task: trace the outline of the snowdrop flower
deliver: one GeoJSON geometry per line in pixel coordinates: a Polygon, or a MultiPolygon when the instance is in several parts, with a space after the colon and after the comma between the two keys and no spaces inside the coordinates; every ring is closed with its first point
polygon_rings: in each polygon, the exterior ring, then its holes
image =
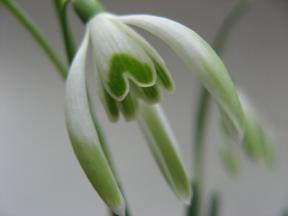
{"type": "Polygon", "coordinates": [[[223,161],[225,167],[228,172],[234,176],[237,172],[238,168],[238,164],[236,150],[237,146],[241,145],[245,152],[251,159],[256,160],[263,160],[266,165],[270,167],[274,165],[275,161],[274,154],[274,148],[272,144],[269,136],[268,131],[261,119],[257,114],[254,107],[253,107],[248,99],[242,92],[238,91],[238,94],[240,99],[244,114],[243,118],[244,120],[243,130],[239,130],[239,128],[236,128],[231,121],[224,112],[220,109],[220,118],[221,130],[223,138],[223,142],[220,148],[220,155],[223,161]]]}
{"type": "Polygon", "coordinates": [[[240,99],[243,107],[244,112],[246,113],[245,118],[245,130],[243,136],[243,143],[244,149],[247,153],[252,159],[257,160],[262,159],[268,166],[272,166],[275,162],[274,153],[274,149],[267,129],[261,118],[257,114],[255,110],[250,101],[243,93],[239,92],[240,99]]]}
{"type": "Polygon", "coordinates": [[[223,63],[209,45],[199,36],[195,32],[179,23],[162,17],[143,15],[117,16],[107,13],[101,13],[89,19],[83,18],[87,22],[85,36],[71,66],[66,85],[66,118],[69,135],[75,152],[84,171],[97,192],[110,208],[116,212],[120,212],[124,207],[124,202],[116,180],[101,147],[95,123],[96,115],[94,111],[95,101],[94,90],[96,89],[111,121],[117,121],[121,113],[128,121],[137,118],[143,131],[149,142],[154,157],[161,171],[174,193],[181,199],[187,202],[191,199],[191,188],[178,148],[178,144],[162,109],[158,103],[161,99],[160,86],[169,91],[173,90],[174,85],[170,74],[163,60],[154,48],[142,37],[128,25],[136,26],[149,32],[164,41],[186,64],[191,71],[195,72],[200,81],[208,90],[233,123],[241,129],[243,125],[243,111],[232,81],[223,63]],[[86,71],[86,66],[89,50],[91,50],[91,59],[95,64],[94,71],[86,71]]]}

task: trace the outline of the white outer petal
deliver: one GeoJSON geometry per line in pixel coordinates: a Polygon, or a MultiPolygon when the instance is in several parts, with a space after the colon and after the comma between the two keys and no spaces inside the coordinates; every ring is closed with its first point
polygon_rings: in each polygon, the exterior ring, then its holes
{"type": "Polygon", "coordinates": [[[203,84],[216,99],[218,102],[233,120],[233,122],[242,126],[243,122],[243,112],[236,91],[229,75],[224,65],[220,59],[210,46],[198,35],[194,31],[179,23],[166,18],[148,15],[132,15],[128,16],[122,16],[117,18],[125,23],[133,25],[143,29],[158,37],[169,45],[175,52],[187,65],[191,69],[196,69],[195,71],[203,84]]]}
{"type": "Polygon", "coordinates": [[[161,106],[157,104],[155,105],[148,105],[141,102],[140,105],[139,121],[138,122],[145,136],[148,141],[150,149],[159,167],[167,182],[178,198],[185,202],[187,204],[189,204],[191,199],[192,193],[188,176],[185,169],[179,149],[178,143],[171,127],[161,106]]]}
{"type": "Polygon", "coordinates": [[[69,135],[74,151],[82,167],[90,181],[99,194],[109,207],[116,212],[122,211],[124,204],[122,196],[104,153],[103,152],[93,121],[90,111],[87,96],[85,76],[85,69],[86,57],[89,39],[89,35],[86,33],[85,37],[78,52],[75,57],[71,66],[66,83],[66,95],[65,108],[66,122],[69,135]],[[111,194],[107,196],[107,193],[101,191],[101,186],[109,189],[111,194]],[[110,197],[112,193],[113,197],[111,203],[110,197]],[[117,206],[113,202],[117,199],[117,206]]]}

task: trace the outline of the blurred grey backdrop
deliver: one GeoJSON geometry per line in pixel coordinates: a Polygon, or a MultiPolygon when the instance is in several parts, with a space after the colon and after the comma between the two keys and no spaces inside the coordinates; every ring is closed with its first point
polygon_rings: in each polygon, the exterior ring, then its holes
{"type": "MultiPolygon", "coordinates": [[[[72,151],[65,128],[63,112],[63,84],[48,61],[25,30],[6,12],[0,7],[0,216],[53,216],[106,215],[106,208],[86,179],[72,151]]],[[[288,52],[288,2],[284,0],[255,0],[253,4],[231,36],[224,56],[224,60],[238,87],[244,90],[263,115],[273,131],[278,157],[278,166],[271,171],[250,161],[241,153],[241,174],[233,179],[225,173],[218,155],[218,147],[221,141],[217,128],[217,113],[214,106],[213,116],[209,128],[209,135],[206,154],[206,196],[215,190],[220,191],[222,196],[222,216],[280,216],[283,209],[288,206],[288,138],[288,90],[287,86],[288,76],[287,70],[288,52]]],[[[141,216],[148,215],[163,215],[170,216],[183,215],[184,205],[179,203],[167,186],[154,163],[146,144],[135,123],[110,124],[101,109],[101,117],[111,148],[133,215],[141,216]]],[[[146,13],[162,15],[180,21],[195,30],[207,40],[211,41],[224,17],[235,2],[230,0],[181,0],[173,1],[161,0],[155,1],[103,0],[104,4],[112,11],[119,14],[134,13],[146,13]]],[[[187,73],[186,69],[170,50],[153,38],[151,42],[156,45],[165,59],[175,79],[177,89],[175,93],[164,98],[163,104],[178,138],[187,168],[191,169],[191,149],[192,128],[191,123],[195,107],[196,97],[199,84],[193,75],[187,73]]],[[[52,1],[18,0],[44,32],[53,46],[63,56],[61,40],[52,5],[52,1]]],[[[71,12],[71,18],[78,41],[82,38],[84,28],[71,12]]]]}

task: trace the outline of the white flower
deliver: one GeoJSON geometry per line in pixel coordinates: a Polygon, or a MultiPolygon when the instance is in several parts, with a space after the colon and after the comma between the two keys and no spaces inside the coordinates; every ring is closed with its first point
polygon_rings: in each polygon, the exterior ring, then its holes
{"type": "Polygon", "coordinates": [[[66,86],[66,115],[68,131],[76,154],[84,170],[92,184],[105,202],[116,212],[123,208],[123,199],[99,141],[95,124],[96,115],[93,108],[95,104],[95,99],[92,93],[97,88],[102,102],[111,120],[116,122],[121,112],[128,121],[134,118],[138,112],[139,123],[149,141],[152,152],[159,167],[170,186],[177,196],[183,200],[189,201],[191,197],[191,187],[180,156],[177,142],[165,116],[160,106],[150,104],[160,102],[160,85],[168,90],[173,90],[173,82],[165,64],[161,57],[149,43],[131,28],[127,24],[140,27],[158,37],[170,46],[175,52],[198,77],[201,82],[208,90],[233,123],[241,129],[243,124],[243,111],[233,84],[223,63],[211,48],[203,39],[190,29],[174,21],[161,17],[146,15],[116,16],[108,13],[101,13],[91,19],[87,24],[87,30],[83,41],[70,69],[66,86]],[[87,53],[91,47],[92,53],[91,58],[96,65],[92,73],[85,69],[87,53]]]}
{"type": "Polygon", "coordinates": [[[238,164],[236,150],[237,144],[241,144],[245,152],[251,159],[256,160],[262,160],[269,167],[273,166],[275,162],[274,147],[272,144],[268,131],[261,119],[257,114],[254,108],[251,103],[245,95],[240,91],[238,91],[238,95],[239,95],[244,114],[244,124],[242,129],[236,128],[231,121],[224,112],[220,108],[220,116],[221,130],[223,138],[223,142],[220,149],[221,156],[223,160],[224,164],[227,169],[228,173],[235,175],[238,169],[238,164]]]}

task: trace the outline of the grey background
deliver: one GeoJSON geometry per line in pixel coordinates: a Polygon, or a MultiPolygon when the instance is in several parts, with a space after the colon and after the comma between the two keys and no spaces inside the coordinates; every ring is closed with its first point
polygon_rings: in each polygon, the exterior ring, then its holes
{"type": "MultiPolygon", "coordinates": [[[[48,61],[27,33],[7,12],[0,8],[0,216],[52,216],[106,215],[105,207],[84,176],[73,153],[66,134],[63,112],[63,84],[48,61]]],[[[224,58],[226,64],[237,86],[244,90],[267,121],[273,133],[278,156],[277,169],[270,171],[248,160],[241,151],[241,174],[233,179],[225,173],[219,160],[217,148],[221,141],[217,129],[217,114],[214,110],[209,130],[209,135],[206,154],[206,175],[207,197],[214,190],[221,191],[223,200],[222,216],[250,216],[280,216],[283,209],[288,206],[288,161],[287,157],[288,149],[287,139],[288,127],[287,55],[288,43],[288,2],[284,0],[256,0],[231,37],[224,58]]],[[[136,124],[130,123],[109,124],[102,109],[101,117],[132,211],[136,216],[153,215],[165,215],[170,216],[183,215],[183,204],[179,203],[166,185],[152,159],[146,144],[136,124]]],[[[207,40],[211,41],[220,23],[235,1],[227,0],[181,0],[173,1],[161,0],[155,1],[103,0],[104,4],[112,11],[119,14],[136,13],[148,13],[162,15],[180,21],[195,30],[207,40]]],[[[179,140],[187,168],[191,170],[191,121],[195,107],[197,91],[199,83],[191,73],[186,73],[186,69],[173,53],[155,39],[150,42],[155,44],[165,59],[176,81],[177,89],[175,93],[164,98],[163,105],[179,140]]],[[[55,49],[63,55],[61,41],[53,12],[52,1],[21,0],[17,1],[26,9],[40,26],[55,49]]],[[[71,14],[73,28],[79,41],[84,30],[79,21],[71,14]]]]}

